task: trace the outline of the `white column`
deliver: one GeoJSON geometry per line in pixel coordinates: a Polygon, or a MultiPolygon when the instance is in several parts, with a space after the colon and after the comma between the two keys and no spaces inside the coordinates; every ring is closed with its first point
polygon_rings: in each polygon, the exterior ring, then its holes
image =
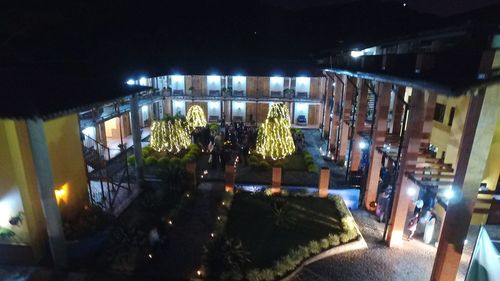
{"type": "Polygon", "coordinates": [[[64,234],[60,212],[54,192],[54,183],[52,170],[50,162],[48,148],[44,130],[43,122],[39,117],[31,120],[26,121],[29,136],[36,176],[38,181],[38,189],[42,208],[46,225],[50,249],[55,267],[60,269],[67,267],[67,258],[64,234]]]}
{"type": "Polygon", "coordinates": [[[136,161],[136,183],[140,187],[142,187],[144,179],[144,163],[142,155],[141,135],[139,123],[139,114],[138,99],[137,94],[133,94],[130,101],[131,117],[131,124],[134,152],[135,157],[136,161]]]}

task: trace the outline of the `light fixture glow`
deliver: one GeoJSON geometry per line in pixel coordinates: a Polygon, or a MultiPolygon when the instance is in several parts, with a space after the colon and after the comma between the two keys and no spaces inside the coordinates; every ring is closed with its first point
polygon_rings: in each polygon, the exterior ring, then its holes
{"type": "Polygon", "coordinates": [[[416,195],[417,191],[414,187],[409,187],[407,190],[407,195],[411,197],[416,195]]]}
{"type": "Polygon", "coordinates": [[[364,55],[364,51],[362,51],[352,50],[351,53],[350,53],[353,58],[357,58],[362,56],[364,55]]]}
{"type": "Polygon", "coordinates": [[[145,86],[147,83],[147,78],[143,77],[142,76],[139,80],[139,85],[145,86]]]}
{"type": "Polygon", "coordinates": [[[366,141],[361,141],[359,144],[359,148],[363,150],[367,148],[368,147],[368,143],[367,145],[366,141]]]}
{"type": "Polygon", "coordinates": [[[192,105],[189,109],[186,116],[186,120],[188,125],[191,130],[193,130],[198,127],[205,127],[207,123],[203,110],[200,106],[196,105],[192,105]]]}
{"type": "Polygon", "coordinates": [[[148,106],[147,105],[143,105],[141,108],[143,112],[147,112],[148,110],[148,106]]]}
{"type": "Polygon", "coordinates": [[[126,84],[129,85],[134,85],[135,83],[136,82],[132,79],[130,79],[126,81],[126,84]]]}
{"type": "Polygon", "coordinates": [[[452,187],[451,187],[445,191],[444,194],[443,194],[446,199],[449,200],[453,198],[454,194],[452,187]]]}
{"type": "Polygon", "coordinates": [[[295,151],[295,147],[290,129],[290,119],[288,109],[283,103],[276,103],[271,106],[266,120],[260,127],[258,132],[256,148],[256,152],[265,158],[265,157],[269,157],[274,160],[283,158],[291,154],[295,151]]]}
{"type": "Polygon", "coordinates": [[[191,142],[190,136],[182,124],[180,119],[174,119],[176,120],[160,121],[153,121],[151,128],[151,139],[150,144],[153,149],[159,152],[166,151],[175,153],[179,153],[182,149],[186,149],[191,142]]]}

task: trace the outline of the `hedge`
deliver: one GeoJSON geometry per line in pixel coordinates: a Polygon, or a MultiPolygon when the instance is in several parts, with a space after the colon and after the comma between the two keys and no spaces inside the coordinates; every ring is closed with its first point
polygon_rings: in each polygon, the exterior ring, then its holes
{"type": "Polygon", "coordinates": [[[346,243],[358,237],[358,234],[356,229],[354,220],[351,215],[343,200],[340,196],[335,195],[328,197],[335,205],[341,219],[341,226],[343,231],[340,235],[330,234],[325,238],[315,241],[311,241],[306,245],[299,246],[295,249],[290,250],[289,254],[276,261],[273,267],[262,269],[253,269],[247,272],[246,279],[250,281],[260,281],[275,280],[283,277],[294,270],[308,258],[330,248],[346,243]]]}

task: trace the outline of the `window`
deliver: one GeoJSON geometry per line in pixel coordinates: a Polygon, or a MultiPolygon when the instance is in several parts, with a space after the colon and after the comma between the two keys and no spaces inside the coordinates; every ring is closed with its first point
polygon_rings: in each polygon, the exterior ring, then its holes
{"type": "Polygon", "coordinates": [[[455,113],[455,107],[451,107],[448,121],[448,126],[452,127],[450,126],[452,126],[455,113]]]}
{"type": "Polygon", "coordinates": [[[434,120],[439,122],[443,122],[444,120],[445,111],[446,109],[446,105],[440,104],[441,103],[436,103],[436,105],[434,115],[434,120]]]}

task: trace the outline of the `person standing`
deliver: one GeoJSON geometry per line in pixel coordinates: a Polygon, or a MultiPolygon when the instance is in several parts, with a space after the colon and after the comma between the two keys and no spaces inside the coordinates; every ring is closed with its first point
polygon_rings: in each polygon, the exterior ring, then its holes
{"type": "Polygon", "coordinates": [[[410,233],[408,237],[408,241],[410,241],[412,240],[416,230],[418,223],[419,213],[418,213],[413,217],[411,218],[408,224],[408,229],[410,233]]]}

